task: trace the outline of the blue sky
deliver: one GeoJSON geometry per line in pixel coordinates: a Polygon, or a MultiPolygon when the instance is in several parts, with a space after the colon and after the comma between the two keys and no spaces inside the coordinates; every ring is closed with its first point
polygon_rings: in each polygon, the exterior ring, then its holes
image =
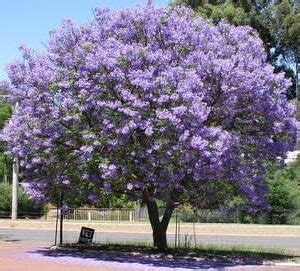
{"type": "MultiPolygon", "coordinates": [[[[107,7],[113,9],[119,9],[129,7],[133,7],[139,4],[145,4],[148,0],[0,0],[0,6],[2,11],[0,17],[0,81],[7,79],[6,70],[6,65],[16,59],[20,57],[18,49],[19,45],[24,44],[28,47],[34,49],[41,51],[44,49],[44,45],[47,41],[49,31],[59,26],[63,18],[70,18],[78,23],[82,23],[90,21],[92,17],[92,9],[96,7],[107,7]]],[[[171,0],[153,0],[155,5],[166,5],[171,0]]]]}

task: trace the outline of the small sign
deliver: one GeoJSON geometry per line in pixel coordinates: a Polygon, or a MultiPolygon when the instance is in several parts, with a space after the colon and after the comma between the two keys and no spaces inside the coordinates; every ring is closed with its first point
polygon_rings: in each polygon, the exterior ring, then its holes
{"type": "Polygon", "coordinates": [[[77,243],[82,244],[89,244],[91,243],[93,239],[94,233],[95,230],[90,228],[84,227],[82,227],[81,230],[79,238],[79,242],[77,243]]]}

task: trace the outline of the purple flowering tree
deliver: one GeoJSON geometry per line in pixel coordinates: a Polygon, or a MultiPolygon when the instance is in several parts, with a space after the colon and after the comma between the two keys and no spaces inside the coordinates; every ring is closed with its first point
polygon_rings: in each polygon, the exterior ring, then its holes
{"type": "Polygon", "coordinates": [[[52,32],[46,54],[36,54],[23,47],[23,60],[9,65],[9,73],[13,95],[18,104],[11,120],[5,128],[2,138],[8,142],[8,151],[19,158],[27,191],[32,197],[49,201],[53,189],[58,187],[67,193],[80,196],[83,192],[90,201],[97,201],[102,190],[108,193],[124,193],[143,200],[147,204],[155,246],[162,250],[167,247],[166,232],[172,212],[178,204],[187,203],[197,206],[218,196],[226,186],[247,200],[252,210],[264,208],[267,185],[263,178],[270,162],[281,162],[294,147],[296,126],[293,107],[286,99],[284,94],[290,84],[281,73],[276,75],[268,62],[261,41],[251,27],[235,27],[224,23],[214,26],[205,20],[194,16],[192,10],[182,7],[153,8],[148,7],[113,12],[96,8],[94,22],[78,27],[66,20],[60,29],[52,32]],[[166,203],[163,217],[159,217],[157,198],[166,203]]]}

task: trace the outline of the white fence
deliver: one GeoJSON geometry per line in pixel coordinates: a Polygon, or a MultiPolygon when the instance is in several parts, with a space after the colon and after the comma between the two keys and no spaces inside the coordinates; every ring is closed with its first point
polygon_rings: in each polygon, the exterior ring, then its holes
{"type": "MultiPolygon", "coordinates": [[[[106,209],[84,208],[80,209],[69,209],[63,210],[65,220],[71,220],[75,221],[79,220],[92,221],[135,221],[135,209],[106,209]]],[[[57,216],[57,209],[53,208],[50,208],[48,213],[44,217],[45,220],[55,220],[57,216]]],[[[60,211],[58,211],[58,215],[60,215],[60,211]]]]}

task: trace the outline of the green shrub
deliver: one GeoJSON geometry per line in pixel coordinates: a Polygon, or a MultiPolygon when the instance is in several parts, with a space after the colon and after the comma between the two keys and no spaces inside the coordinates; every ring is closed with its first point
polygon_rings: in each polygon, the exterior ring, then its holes
{"type": "MultiPolygon", "coordinates": [[[[18,217],[23,218],[37,218],[43,215],[45,210],[43,206],[32,200],[26,195],[21,187],[19,187],[18,194],[18,217]]],[[[10,184],[4,183],[0,183],[0,217],[9,217],[11,213],[12,197],[12,188],[10,184]]]]}
{"type": "Polygon", "coordinates": [[[299,218],[299,211],[300,207],[299,203],[300,197],[300,156],[298,156],[297,160],[289,165],[284,169],[274,169],[273,172],[270,172],[269,180],[269,186],[270,190],[267,197],[271,208],[269,214],[269,223],[276,224],[298,224],[300,219],[299,218]]]}

